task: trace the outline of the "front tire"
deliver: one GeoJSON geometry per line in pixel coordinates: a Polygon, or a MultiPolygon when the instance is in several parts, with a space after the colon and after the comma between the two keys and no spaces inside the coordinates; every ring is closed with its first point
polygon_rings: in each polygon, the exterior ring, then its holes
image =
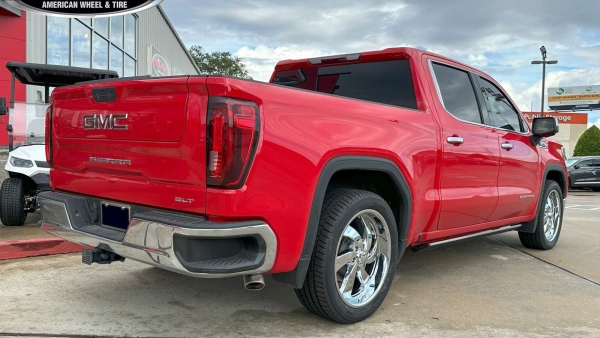
{"type": "Polygon", "coordinates": [[[544,192],[542,196],[542,201],[537,211],[535,220],[537,225],[534,233],[529,233],[519,232],[519,238],[522,244],[528,248],[543,250],[548,250],[554,247],[558,240],[562,226],[563,210],[563,195],[559,185],[554,181],[546,181],[544,188],[544,192]]]}
{"type": "Polygon", "coordinates": [[[25,192],[23,179],[16,177],[12,177],[4,180],[0,189],[0,219],[5,226],[23,226],[27,217],[27,213],[25,209],[25,192]]]}
{"type": "Polygon", "coordinates": [[[367,191],[352,189],[341,189],[327,193],[320,218],[318,234],[306,278],[302,288],[296,290],[297,297],[308,310],[327,319],[341,323],[355,323],[367,318],[377,310],[383,301],[391,285],[398,257],[398,232],[394,216],[388,204],[377,194],[367,191]]]}

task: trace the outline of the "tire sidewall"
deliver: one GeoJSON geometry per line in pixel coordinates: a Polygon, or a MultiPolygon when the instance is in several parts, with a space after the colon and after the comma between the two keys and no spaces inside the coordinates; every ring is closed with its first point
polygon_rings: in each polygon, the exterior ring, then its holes
{"type": "Polygon", "coordinates": [[[331,241],[326,254],[327,259],[325,263],[326,265],[327,276],[325,276],[326,286],[330,295],[332,295],[331,304],[342,317],[350,322],[356,322],[364,319],[370,316],[382,303],[392,283],[396,266],[398,259],[398,231],[394,216],[390,208],[383,199],[371,195],[356,201],[350,205],[342,217],[336,220],[336,224],[331,241]],[[368,304],[359,308],[350,307],[346,304],[338,293],[337,284],[335,277],[335,259],[337,255],[337,246],[345,228],[354,215],[366,209],[371,209],[380,213],[384,218],[387,223],[390,235],[391,247],[391,255],[387,274],[385,280],[378,293],[368,304]]]}

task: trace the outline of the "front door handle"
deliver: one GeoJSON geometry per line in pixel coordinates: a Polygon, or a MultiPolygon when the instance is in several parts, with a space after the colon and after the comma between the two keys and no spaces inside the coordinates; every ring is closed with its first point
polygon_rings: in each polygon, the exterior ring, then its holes
{"type": "Polygon", "coordinates": [[[454,136],[450,137],[447,137],[447,142],[451,144],[458,145],[463,143],[464,141],[462,137],[454,136]]]}
{"type": "Polygon", "coordinates": [[[507,142],[508,143],[504,143],[500,146],[504,149],[505,149],[509,150],[514,148],[514,145],[507,142]]]}

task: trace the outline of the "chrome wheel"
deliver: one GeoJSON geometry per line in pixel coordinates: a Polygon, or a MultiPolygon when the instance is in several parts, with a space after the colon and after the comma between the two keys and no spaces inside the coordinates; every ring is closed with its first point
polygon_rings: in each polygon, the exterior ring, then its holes
{"type": "Polygon", "coordinates": [[[548,242],[552,242],[555,238],[558,233],[561,224],[561,202],[560,197],[557,191],[553,190],[547,197],[544,209],[543,224],[544,234],[548,242]]]}
{"type": "Polygon", "coordinates": [[[369,209],[360,212],[353,216],[346,226],[337,245],[335,261],[335,275],[338,293],[347,305],[353,307],[361,307],[367,304],[376,297],[385,281],[389,268],[392,249],[390,239],[390,233],[388,225],[383,216],[377,211],[369,209]]]}

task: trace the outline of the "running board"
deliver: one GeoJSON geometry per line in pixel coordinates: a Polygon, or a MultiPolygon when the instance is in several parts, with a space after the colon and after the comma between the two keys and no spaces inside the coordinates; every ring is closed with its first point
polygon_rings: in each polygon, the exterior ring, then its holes
{"type": "Polygon", "coordinates": [[[445,245],[451,244],[457,242],[474,238],[488,236],[519,229],[523,225],[518,224],[516,225],[506,226],[501,228],[474,233],[467,235],[459,237],[452,238],[436,242],[429,243],[415,246],[410,249],[414,252],[419,252],[424,250],[431,249],[445,245]]]}

